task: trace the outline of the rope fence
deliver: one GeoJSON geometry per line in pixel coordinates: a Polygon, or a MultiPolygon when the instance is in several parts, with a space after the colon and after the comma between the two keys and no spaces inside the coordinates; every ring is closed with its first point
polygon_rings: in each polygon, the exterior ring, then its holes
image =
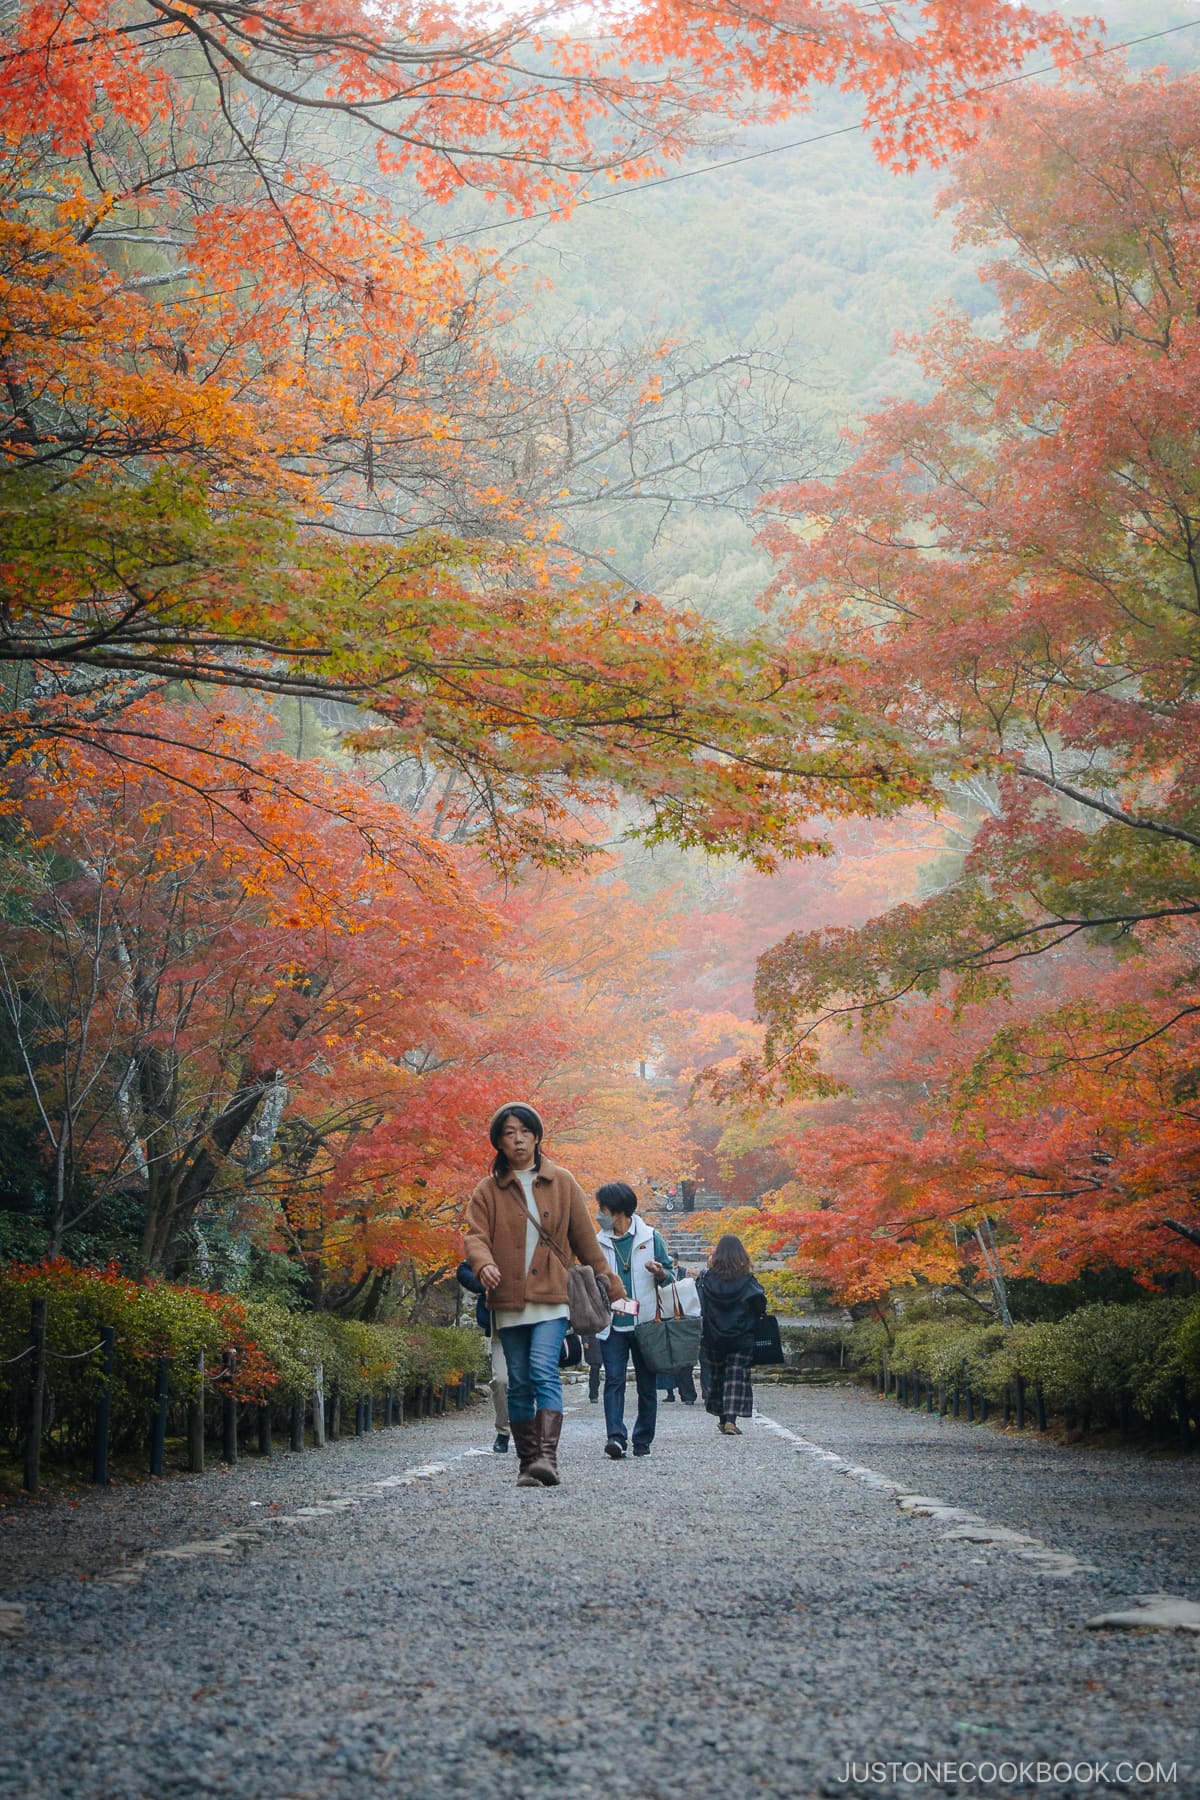
{"type": "MultiPolygon", "coordinates": [[[[974,1424],[996,1419],[1004,1426],[1023,1431],[1030,1422],[1039,1433],[1047,1432],[1051,1413],[1042,1383],[1016,1374],[997,1396],[975,1381],[965,1363],[952,1379],[938,1379],[931,1374],[885,1367],[871,1371],[870,1381],[880,1398],[894,1398],[900,1408],[974,1424]]],[[[1154,1447],[1188,1453],[1200,1446],[1200,1409],[1193,1405],[1185,1378],[1176,1377],[1169,1392],[1141,1424],[1154,1447]]],[[[1089,1433],[1094,1425],[1115,1430],[1123,1439],[1137,1436],[1138,1422],[1130,1393],[1118,1388],[1106,1397],[1103,1409],[1079,1403],[1064,1402],[1054,1412],[1067,1433],[1089,1433]]]]}
{"type": "Polygon", "coordinates": [[[169,1357],[127,1357],[119,1364],[115,1327],[103,1326],[98,1342],[79,1352],[47,1348],[48,1301],[43,1296],[30,1299],[29,1343],[18,1353],[0,1361],[0,1371],[30,1365],[0,1385],[11,1411],[5,1423],[10,1443],[19,1444],[25,1492],[36,1495],[41,1485],[42,1463],[48,1444],[59,1460],[77,1466],[90,1460],[93,1483],[108,1484],[114,1437],[114,1375],[119,1369],[125,1377],[118,1447],[132,1453],[154,1477],[167,1473],[169,1448],[176,1446],[175,1465],[194,1473],[204,1471],[209,1443],[217,1442],[223,1463],[237,1462],[251,1424],[257,1455],[271,1457],[281,1435],[291,1454],[322,1447],[343,1435],[344,1400],[353,1401],[353,1436],[362,1437],[466,1406],[475,1392],[476,1376],[470,1373],[442,1385],[416,1380],[343,1396],[336,1378],[326,1391],[323,1365],[314,1366],[306,1394],[283,1394],[264,1400],[239,1398],[233,1390],[238,1372],[238,1352],[226,1350],[219,1369],[206,1369],[203,1351],[176,1368],[169,1357]],[[98,1359],[81,1388],[73,1375],[60,1405],[54,1379],[54,1368],[98,1359]],[[146,1400],[130,1402],[129,1390],[146,1400]]]}

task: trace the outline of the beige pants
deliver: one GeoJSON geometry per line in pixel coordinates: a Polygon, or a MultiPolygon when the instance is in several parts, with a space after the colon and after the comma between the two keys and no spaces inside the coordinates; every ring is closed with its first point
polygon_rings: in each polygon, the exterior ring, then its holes
{"type": "Polygon", "coordinates": [[[509,1433],[510,1428],[507,1400],[508,1392],[507,1367],[502,1346],[497,1333],[493,1333],[491,1349],[492,1372],[491,1389],[497,1432],[509,1433]]]}

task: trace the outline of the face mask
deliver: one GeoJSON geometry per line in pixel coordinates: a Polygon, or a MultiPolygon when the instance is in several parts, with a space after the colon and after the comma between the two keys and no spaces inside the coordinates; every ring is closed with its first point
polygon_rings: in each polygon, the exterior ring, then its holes
{"type": "Polygon", "coordinates": [[[612,1232],[614,1221],[611,1214],[601,1211],[598,1215],[598,1225],[600,1230],[607,1232],[612,1232]]]}

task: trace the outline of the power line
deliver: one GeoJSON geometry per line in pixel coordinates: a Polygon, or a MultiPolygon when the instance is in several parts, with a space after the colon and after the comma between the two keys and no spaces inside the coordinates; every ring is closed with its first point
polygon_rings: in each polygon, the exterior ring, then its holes
{"type": "MultiPolygon", "coordinates": [[[[651,189],[692,179],[790,151],[826,142],[847,135],[858,135],[864,127],[859,122],[692,168],[671,172],[628,187],[583,197],[572,203],[572,212],[590,206],[634,198],[651,189]]],[[[974,87],[964,88],[942,100],[923,105],[918,102],[902,110],[899,116],[925,111],[935,111],[959,101],[986,94],[1150,42],[1200,27],[1200,18],[1150,33],[1134,37],[1083,53],[1062,64],[1045,65],[974,87]]],[[[540,211],[451,234],[438,241],[449,244],[498,230],[528,225],[538,220],[565,216],[545,208],[540,211]]]]}

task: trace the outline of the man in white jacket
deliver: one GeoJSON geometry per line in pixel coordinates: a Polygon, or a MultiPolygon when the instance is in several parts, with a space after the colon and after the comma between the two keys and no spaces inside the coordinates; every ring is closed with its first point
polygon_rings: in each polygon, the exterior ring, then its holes
{"type": "Polygon", "coordinates": [[[656,1428],[657,1396],[655,1373],[646,1366],[635,1340],[634,1327],[655,1315],[655,1296],[658,1286],[671,1279],[673,1264],[659,1232],[637,1216],[638,1199],[634,1190],[623,1181],[604,1184],[597,1192],[599,1241],[610,1266],[623,1281],[627,1298],[636,1303],[636,1312],[614,1311],[612,1325],[597,1337],[605,1373],[604,1400],[607,1440],[604,1453],[615,1461],[625,1457],[628,1442],[624,1421],[625,1393],[629,1358],[633,1358],[638,1404],[632,1439],[634,1457],[649,1455],[656,1428]]]}

